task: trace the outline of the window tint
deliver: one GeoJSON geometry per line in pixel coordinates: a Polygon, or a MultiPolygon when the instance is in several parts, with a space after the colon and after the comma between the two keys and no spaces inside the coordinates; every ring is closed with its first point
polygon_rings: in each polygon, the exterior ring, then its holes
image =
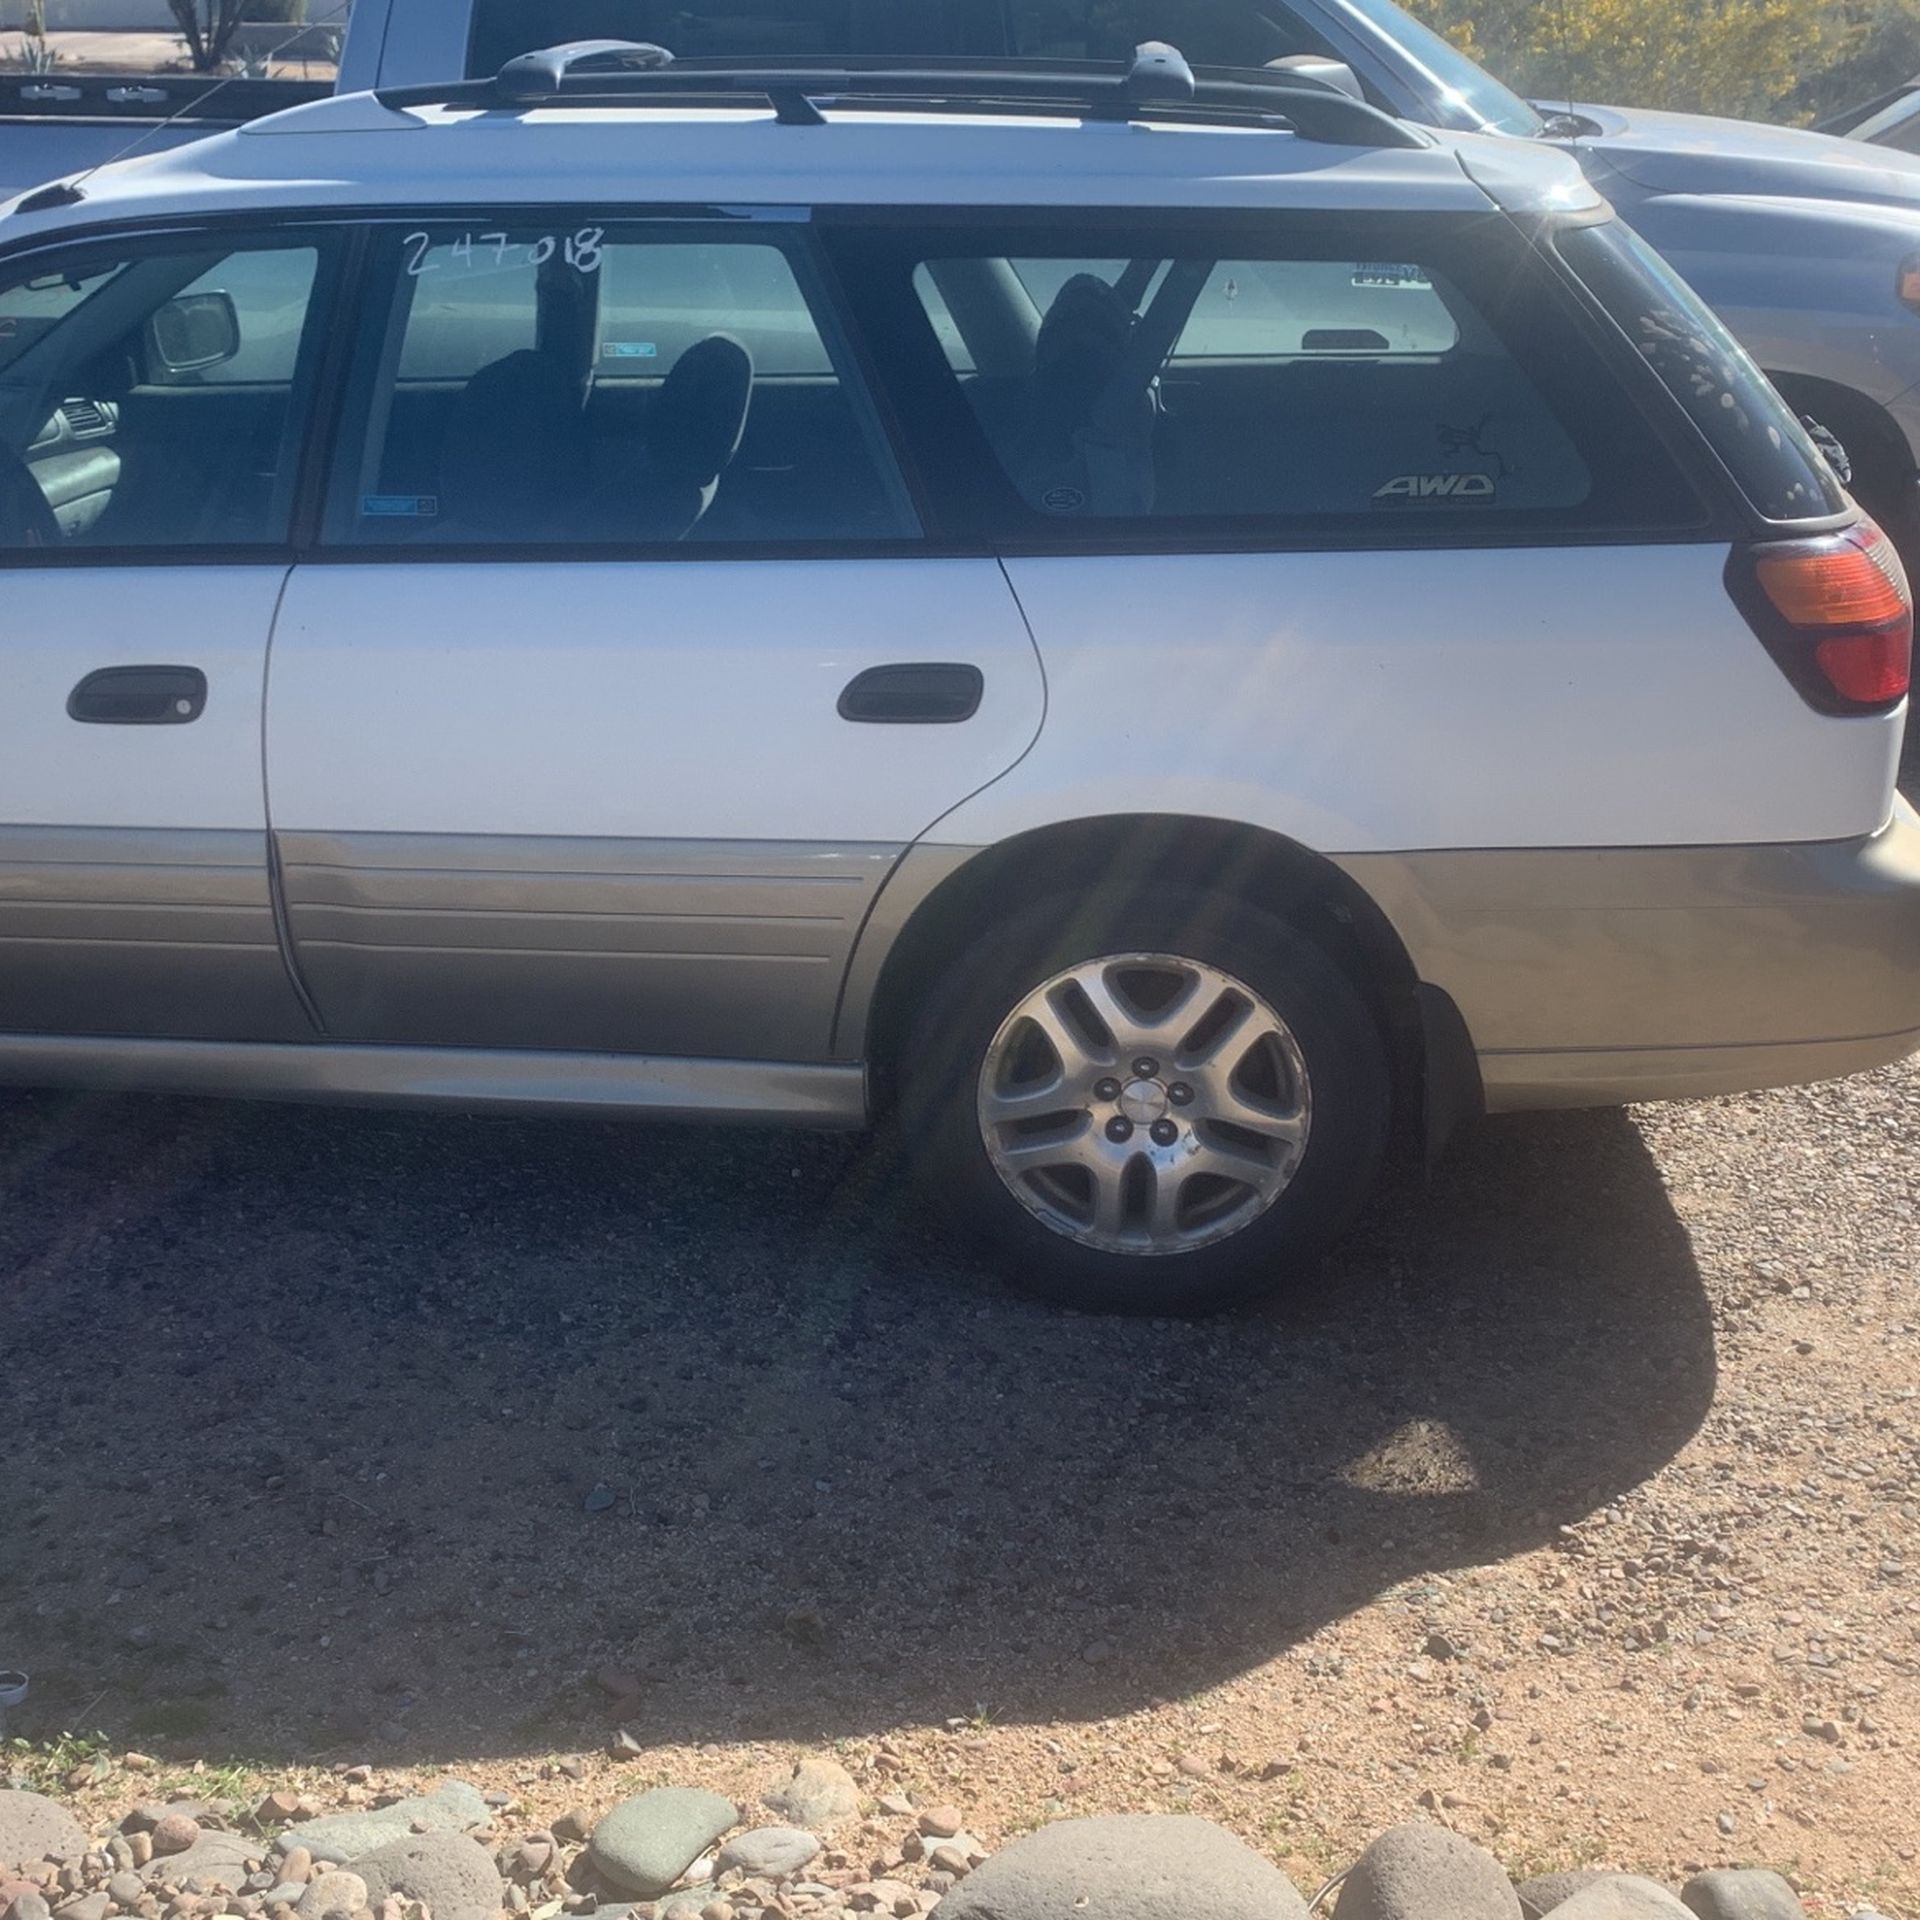
{"type": "MultiPolygon", "coordinates": [[[[1129,260],[1057,253],[1003,255],[1021,294],[1029,340],[1023,364],[986,373],[987,355],[945,356],[996,461],[1027,510],[1052,519],[1457,518],[1581,515],[1594,500],[1597,480],[1586,450],[1530,368],[1509,349],[1452,275],[1421,259],[1219,257],[1142,253],[1129,260]]],[[[975,255],[956,273],[947,261],[923,262],[912,283],[923,297],[935,275],[985,296],[996,283],[992,260],[975,255]]],[[[971,306],[966,315],[928,313],[946,343],[988,317],[971,306]]]]}
{"type": "Polygon", "coordinates": [[[463,232],[409,253],[408,267],[414,286],[398,371],[403,381],[466,381],[491,361],[535,344],[536,272],[526,248],[511,244],[505,232],[463,232]]]}
{"type": "MultiPolygon", "coordinates": [[[[1458,345],[1459,329],[1448,307],[1420,268],[1404,262],[1222,261],[1210,272],[1172,349],[1171,361],[1243,357],[1274,358],[1313,352],[1444,353],[1458,345]]],[[[1017,259],[1010,263],[1039,313],[1044,313],[1074,272],[1091,272],[1122,288],[1131,263],[1116,260],[1080,261],[1017,259]]],[[[1150,301],[1164,277],[1165,263],[1140,263],[1140,300],[1150,301]]]]}
{"type": "Polygon", "coordinates": [[[758,377],[831,374],[831,361],[787,259],[777,247],[762,245],[703,246],[631,244],[609,247],[601,279],[595,361],[606,374],[633,373],[644,360],[670,365],[688,347],[713,329],[716,314],[753,357],[758,377]]]}
{"type": "Polygon", "coordinates": [[[660,229],[570,222],[488,230],[448,228],[389,235],[350,418],[334,480],[328,537],[336,542],[599,544],[883,540],[911,533],[914,524],[873,418],[809,292],[810,267],[781,238],[678,224],[660,229]]]}
{"type": "Polygon", "coordinates": [[[330,242],[248,242],[172,237],[135,248],[105,248],[0,274],[0,548],[228,547],[283,542],[288,536],[296,469],[319,330],[312,322],[330,242]]]}
{"type": "Polygon", "coordinates": [[[1615,222],[1568,231],[1560,238],[1561,253],[1619,324],[1695,423],[1760,515],[1777,520],[1825,517],[1844,509],[1845,491],[1794,414],[1734,337],[1665,260],[1625,227],[1615,222]]]}

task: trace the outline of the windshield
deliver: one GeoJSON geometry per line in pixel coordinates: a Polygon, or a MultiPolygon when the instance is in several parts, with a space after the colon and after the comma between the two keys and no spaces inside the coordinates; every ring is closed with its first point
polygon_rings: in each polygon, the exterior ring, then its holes
{"type": "Polygon", "coordinates": [[[1545,122],[1529,104],[1453,45],[1389,0],[1328,0],[1329,11],[1342,26],[1349,19],[1372,44],[1384,44],[1397,68],[1412,68],[1433,89],[1437,104],[1454,110],[1440,117],[1445,125],[1459,126],[1463,115],[1477,128],[1530,138],[1543,132],[1545,122]]]}

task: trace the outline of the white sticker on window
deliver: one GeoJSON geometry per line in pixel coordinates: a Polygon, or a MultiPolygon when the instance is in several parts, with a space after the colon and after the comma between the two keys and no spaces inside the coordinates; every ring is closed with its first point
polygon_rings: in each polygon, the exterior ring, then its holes
{"type": "Polygon", "coordinates": [[[439,503],[436,496],[368,494],[362,497],[361,510],[363,517],[399,517],[430,518],[439,516],[439,503]]]}
{"type": "Polygon", "coordinates": [[[1351,277],[1354,288],[1366,288],[1432,291],[1432,284],[1425,271],[1416,265],[1400,263],[1358,263],[1351,277]]]}
{"type": "Polygon", "coordinates": [[[652,359],[657,357],[658,349],[655,342],[608,341],[602,344],[601,352],[603,358],[620,360],[637,359],[652,359]]]}

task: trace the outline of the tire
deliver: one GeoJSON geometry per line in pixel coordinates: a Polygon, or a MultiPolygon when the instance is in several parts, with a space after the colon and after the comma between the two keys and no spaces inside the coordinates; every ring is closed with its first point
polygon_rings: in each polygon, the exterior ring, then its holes
{"type": "Polygon", "coordinates": [[[1320,947],[1276,918],[1215,892],[1165,888],[1146,896],[1110,890],[1064,903],[1038,901],[982,936],[939,976],[911,1028],[900,1069],[897,1123],[916,1184],[997,1255],[1012,1283],[1057,1303],[1099,1312],[1201,1315],[1296,1287],[1372,1191],[1384,1155],[1391,1115],[1391,1079],[1381,1032],[1358,992],[1320,947]],[[1116,1022],[1153,1021],[1110,1028],[1097,1015],[1096,995],[1116,1022]]]}

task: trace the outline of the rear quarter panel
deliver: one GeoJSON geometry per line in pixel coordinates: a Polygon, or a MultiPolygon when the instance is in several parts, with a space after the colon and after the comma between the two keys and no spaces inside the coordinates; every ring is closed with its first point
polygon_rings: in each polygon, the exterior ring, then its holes
{"type": "Polygon", "coordinates": [[[978,847],[1054,822],[1121,813],[1182,814],[1251,823],[1327,855],[1428,849],[1718,845],[1835,839],[1871,833],[1888,819],[1903,716],[1826,719],[1803,705],[1725,594],[1724,543],[1620,547],[1023,558],[1007,564],[1047,672],[1048,715],[1037,744],[1015,768],[941,820],[931,840],[978,847]]]}

